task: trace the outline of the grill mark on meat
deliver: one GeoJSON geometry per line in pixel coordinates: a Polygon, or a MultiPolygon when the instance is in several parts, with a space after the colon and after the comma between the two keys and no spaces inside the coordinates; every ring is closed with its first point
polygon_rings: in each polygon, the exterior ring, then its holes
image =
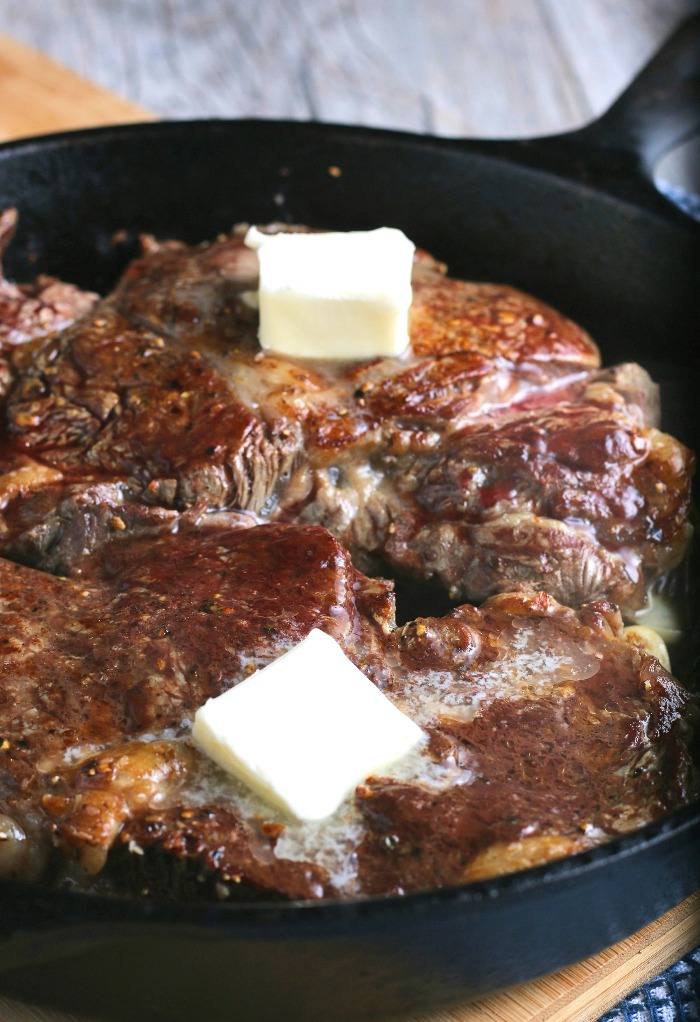
{"type": "MultiPolygon", "coordinates": [[[[412,352],[404,359],[377,359],[362,363],[303,363],[258,351],[255,317],[241,296],[256,286],[256,257],[237,233],[193,249],[181,243],[146,241],[144,256],[131,264],[115,291],[93,314],[17,363],[18,381],[9,398],[5,470],[12,473],[27,456],[63,477],[50,489],[58,505],[76,493],[81,483],[119,486],[126,499],[181,510],[204,502],[208,507],[247,510],[264,517],[324,524],[349,548],[360,565],[379,555],[395,570],[438,579],[455,598],[476,598],[530,584],[572,604],[610,595],[630,611],[639,606],[648,583],[678,562],[688,542],[689,479],[694,461],[682,445],[657,431],[659,397],[647,375],[636,365],[598,371],[598,352],[583,330],[542,303],[509,287],[454,281],[424,252],[416,258],[411,318],[412,352]]],[[[42,522],[30,516],[48,503],[32,499],[29,475],[4,513],[4,553],[42,564],[42,522]]]]}

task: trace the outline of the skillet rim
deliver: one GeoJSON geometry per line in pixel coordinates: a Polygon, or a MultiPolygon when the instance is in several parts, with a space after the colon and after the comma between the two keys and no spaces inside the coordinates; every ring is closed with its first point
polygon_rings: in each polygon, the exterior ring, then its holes
{"type": "MultiPolygon", "coordinates": [[[[14,140],[0,145],[0,172],[5,158],[48,150],[73,149],[142,136],[155,138],[181,134],[229,133],[239,128],[266,131],[287,131],[328,141],[338,136],[345,142],[407,145],[425,151],[435,150],[505,164],[538,177],[555,177],[595,198],[621,204],[700,238],[700,225],[648,182],[650,202],[643,204],[551,165],[559,149],[577,135],[585,136],[587,130],[537,139],[486,140],[445,138],[399,130],[309,121],[257,118],[203,118],[199,119],[138,122],[54,133],[14,140]],[[548,148],[555,152],[551,159],[547,156],[548,148]]],[[[275,901],[200,903],[187,900],[177,905],[178,911],[207,915],[209,925],[237,916],[278,916],[291,919],[299,913],[334,918],[370,912],[393,913],[397,905],[421,911],[445,903],[466,905],[503,900],[547,883],[562,883],[605,867],[612,860],[661,847],[700,826],[700,803],[696,803],[628,834],[622,835],[590,850],[487,880],[393,896],[315,901],[275,901]],[[212,919],[219,909],[222,919],[212,919]]],[[[39,882],[24,882],[0,877],[0,894],[5,890],[36,892],[60,905],[66,895],[110,908],[127,903],[142,908],[151,922],[166,907],[166,917],[174,910],[171,902],[160,898],[144,899],[134,895],[110,895],[78,890],[62,891],[39,882]]]]}
{"type": "MultiPolygon", "coordinates": [[[[288,940],[306,936],[325,938],[342,933],[365,933],[372,924],[389,934],[404,921],[459,919],[462,926],[481,913],[493,917],[533,895],[538,902],[577,883],[622,868],[629,859],[649,870],[646,858],[670,850],[688,858],[690,845],[700,843],[700,802],[633,832],[613,839],[604,845],[539,866],[487,880],[393,896],[322,901],[194,902],[51,888],[45,884],[0,879],[0,903],[20,903],[28,912],[0,930],[0,946],[20,934],[41,937],[44,931],[66,932],[88,927],[97,934],[126,939],[171,923],[185,936],[212,935],[244,940],[251,936],[288,940]]],[[[64,132],[6,143],[0,146],[0,176],[6,153],[94,143],[123,136],[147,136],[194,130],[205,132],[244,125],[341,138],[345,141],[388,142],[458,154],[512,167],[536,180],[556,178],[590,198],[624,205],[631,214],[649,216],[700,240],[700,226],[649,184],[650,206],[550,167],[537,165],[542,151],[562,137],[538,140],[462,140],[419,135],[408,132],[352,126],[254,119],[213,120],[150,122],[64,132]]],[[[644,920],[631,925],[628,914],[614,917],[615,940],[597,938],[596,951],[657,918],[696,889],[700,883],[700,866],[697,862],[692,876],[677,877],[645,902],[644,920]]]]}
{"type": "Polygon", "coordinates": [[[700,222],[683,210],[657,187],[653,178],[644,173],[636,161],[630,161],[625,169],[632,179],[632,189],[619,189],[617,173],[606,175],[596,143],[597,129],[603,118],[569,132],[519,138],[466,138],[419,133],[401,129],[357,125],[349,123],[261,117],[221,118],[220,117],[137,121],[36,135],[0,142],[0,168],[7,154],[68,148],[138,135],[167,135],[173,132],[184,132],[247,129],[300,132],[333,138],[334,133],[349,141],[405,144],[427,150],[440,150],[447,154],[474,156],[566,182],[570,186],[665,221],[700,237],[700,222]],[[579,163],[581,154],[587,159],[588,167],[579,163]],[[591,180],[591,171],[597,176],[591,180]]]}

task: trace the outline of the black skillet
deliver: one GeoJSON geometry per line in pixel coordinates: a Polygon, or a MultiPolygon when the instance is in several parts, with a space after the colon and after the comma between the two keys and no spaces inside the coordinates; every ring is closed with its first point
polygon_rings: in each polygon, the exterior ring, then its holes
{"type": "MultiPolygon", "coordinates": [[[[700,318],[700,230],[653,187],[652,169],[660,154],[700,129],[700,16],[686,23],[604,117],[581,131],[553,138],[514,142],[459,141],[328,125],[249,121],[158,124],[90,131],[16,143],[0,148],[0,206],[18,206],[21,228],[6,264],[11,275],[24,280],[40,269],[91,287],[107,288],[130,254],[129,238],[140,230],[200,241],[240,221],[284,220],[344,229],[393,224],[449,264],[455,275],[510,282],[549,300],[585,325],[598,339],[608,363],[632,357],[648,365],[663,384],[668,427],[690,444],[698,445],[697,349],[700,318]],[[125,229],[126,243],[114,247],[112,235],[125,229]]],[[[494,881],[397,898],[340,904],[177,904],[59,891],[8,881],[0,882],[0,992],[22,1000],[123,1020],[359,1019],[428,1008],[474,996],[560,968],[630,934],[700,887],[700,806],[593,851],[494,881]]]]}

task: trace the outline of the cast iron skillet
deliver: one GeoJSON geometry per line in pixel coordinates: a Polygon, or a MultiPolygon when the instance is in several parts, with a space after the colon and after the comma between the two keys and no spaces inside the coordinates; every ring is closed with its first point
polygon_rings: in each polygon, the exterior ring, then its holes
{"type": "MultiPolygon", "coordinates": [[[[658,156],[700,128],[700,17],[682,28],[601,120],[580,131],[554,138],[515,142],[458,141],[329,125],[248,121],[157,124],[83,132],[11,144],[0,150],[0,205],[16,205],[21,211],[21,231],[8,259],[8,271],[23,280],[40,269],[91,287],[108,287],[130,254],[128,244],[114,248],[111,235],[122,229],[201,240],[242,221],[286,220],[342,229],[394,224],[439,257],[459,276],[506,281],[547,299],[584,324],[600,342],[607,363],[632,357],[648,365],[664,385],[669,427],[688,443],[698,445],[697,346],[700,317],[700,230],[657,192],[650,176],[658,156]]],[[[534,977],[589,955],[638,929],[700,887],[700,807],[694,807],[597,850],[497,880],[410,896],[341,904],[166,904],[53,890],[9,881],[0,882],[0,990],[9,996],[106,1017],[178,1020],[363,1018],[434,1007],[534,977]]]]}

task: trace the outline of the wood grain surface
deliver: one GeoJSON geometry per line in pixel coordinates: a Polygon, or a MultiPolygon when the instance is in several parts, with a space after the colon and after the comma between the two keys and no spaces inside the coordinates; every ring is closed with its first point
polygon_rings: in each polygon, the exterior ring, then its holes
{"type": "Polygon", "coordinates": [[[106,124],[122,123],[151,119],[153,115],[136,104],[121,98],[71,72],[30,48],[8,37],[0,37],[0,142],[33,134],[77,129],[106,124]]]}
{"type": "MultiPolygon", "coordinates": [[[[11,31],[71,65],[70,72],[14,41],[0,38],[0,139],[68,128],[146,119],[149,107],[163,116],[254,115],[340,120],[449,134],[502,136],[562,130],[583,122],[602,110],[684,14],[696,7],[685,0],[643,0],[622,4],[614,0],[583,0],[579,3],[433,0],[312,4],[205,1],[198,5],[179,0],[54,1],[0,4],[0,29],[11,31]]],[[[633,937],[563,972],[437,1015],[414,1017],[411,1022],[591,1022],[623,996],[700,943],[700,893],[633,937]]],[[[70,1022],[74,1017],[0,998],[0,1022],[70,1022]]]]}

